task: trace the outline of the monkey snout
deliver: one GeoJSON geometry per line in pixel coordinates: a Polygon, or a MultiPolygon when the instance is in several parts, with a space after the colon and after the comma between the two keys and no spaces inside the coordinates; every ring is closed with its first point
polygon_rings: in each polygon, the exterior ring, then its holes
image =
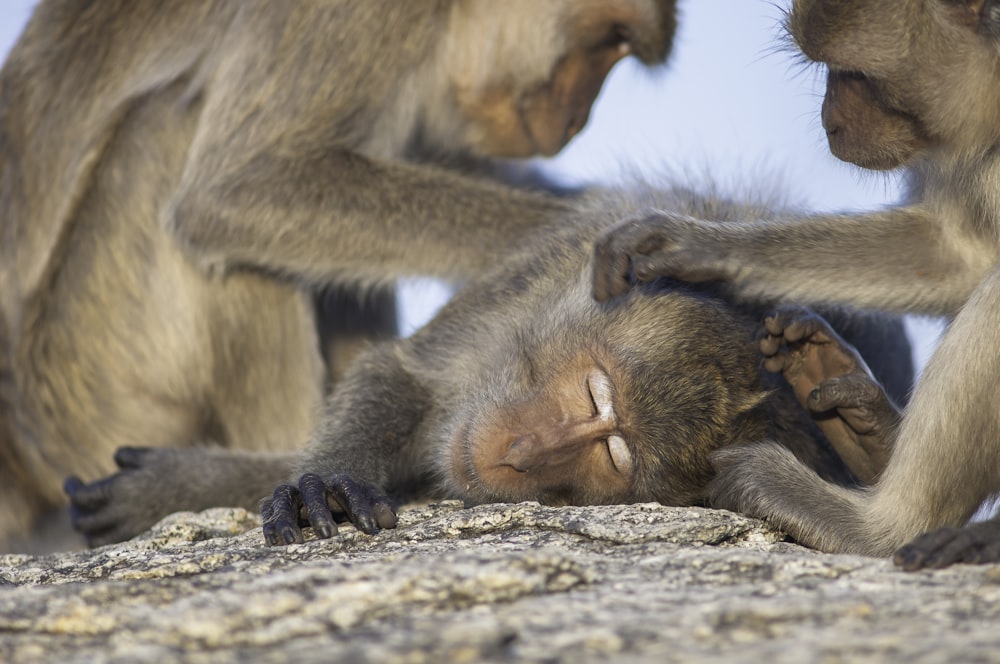
{"type": "Polygon", "coordinates": [[[520,472],[527,472],[537,466],[539,441],[534,434],[528,434],[515,439],[511,444],[503,458],[500,459],[500,465],[506,465],[520,472]]]}

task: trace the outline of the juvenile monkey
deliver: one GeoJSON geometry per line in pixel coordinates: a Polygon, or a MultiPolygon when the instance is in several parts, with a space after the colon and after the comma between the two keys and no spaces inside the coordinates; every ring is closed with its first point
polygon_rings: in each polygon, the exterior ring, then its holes
{"type": "Polygon", "coordinates": [[[826,65],[828,74],[822,119],[834,155],[871,169],[907,168],[910,199],[904,206],[867,214],[797,217],[716,225],[673,214],[655,214],[625,223],[596,242],[594,294],[604,301],[628,289],[630,275],[643,282],[664,274],[691,281],[725,280],[737,294],[950,316],[952,321],[907,407],[894,440],[892,457],[873,488],[849,489],[825,482],[779,447],[770,444],[726,450],[714,457],[721,474],[711,493],[714,503],[771,519],[803,543],[825,550],[885,556],[921,533],[945,526],[896,552],[896,563],[908,568],[1000,560],[1000,520],[960,529],[984,500],[1000,490],[1000,410],[995,407],[994,385],[1000,377],[1000,76],[1000,3],[995,0],[795,0],[787,26],[806,57],[826,65]]]}
{"type": "MultiPolygon", "coordinates": [[[[118,474],[88,485],[73,480],[69,485],[76,523],[93,545],[123,539],[150,525],[149,516],[211,486],[224,505],[238,497],[270,495],[276,483],[260,486],[277,472],[294,483],[280,486],[265,507],[267,541],[276,544],[300,540],[299,509],[322,537],[335,533],[337,519],[345,516],[366,532],[395,525],[395,501],[418,496],[454,497],[470,502],[537,500],[553,505],[651,501],[677,505],[705,504],[712,471],[706,456],[713,450],[754,441],[775,440],[831,481],[854,481],[787,388],[762,371],[753,340],[761,309],[721,299],[709,288],[692,288],[664,280],[631,293],[624,306],[599,305],[590,298],[589,261],[593,239],[622,211],[647,199],[618,201],[611,195],[588,202],[570,223],[543,231],[491,273],[466,285],[429,323],[410,338],[380,344],[359,358],[329,398],[324,419],[305,454],[297,459],[270,460],[224,450],[120,450],[118,474]]],[[[676,190],[657,193],[659,204],[714,218],[733,218],[766,210],[676,190]]],[[[887,347],[890,339],[879,338],[879,321],[855,319],[846,322],[874,350],[887,347]]],[[[844,455],[858,476],[871,465],[863,453],[844,455]]],[[[805,380],[857,370],[850,362],[805,380]]],[[[906,356],[890,368],[910,370],[906,356]]],[[[793,380],[798,371],[790,362],[785,374],[793,380]]],[[[837,450],[858,447],[849,437],[837,450]]]]}
{"type": "MultiPolygon", "coordinates": [[[[497,4],[472,0],[234,0],[155,2],[43,0],[0,71],[0,391],[0,550],[21,546],[65,501],[61,480],[71,472],[91,479],[110,472],[111,451],[123,445],[186,446],[204,443],[261,451],[287,449],[307,437],[322,399],[324,378],[313,298],[321,288],[348,299],[334,311],[362,313],[350,293],[373,291],[406,274],[465,280],[486,271],[534,230],[567,210],[566,200],[505,185],[493,159],[555,154],[585,125],[594,99],[613,64],[632,54],[649,66],[666,60],[675,27],[674,0],[513,0],[497,4]],[[450,166],[475,164],[475,176],[450,166]]],[[[350,341],[356,331],[323,308],[322,331],[350,341]]],[[[369,327],[391,327],[376,309],[369,327]]],[[[326,351],[336,373],[340,348],[326,351]]]]}

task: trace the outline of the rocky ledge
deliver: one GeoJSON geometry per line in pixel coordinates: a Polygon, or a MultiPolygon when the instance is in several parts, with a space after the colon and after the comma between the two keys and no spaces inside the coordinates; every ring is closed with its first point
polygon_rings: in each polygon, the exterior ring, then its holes
{"type": "Polygon", "coordinates": [[[1000,651],[1000,567],[970,566],[916,573],[899,572],[886,560],[820,554],[790,543],[764,524],[726,512],[650,505],[550,508],[531,503],[463,508],[447,502],[402,510],[398,528],[369,538],[346,525],[334,539],[280,548],[264,547],[257,517],[242,510],[221,509],[172,515],[140,539],[94,550],[40,557],[0,555],[0,662],[341,662],[737,662],[919,662],[998,661],[1000,651]]]}

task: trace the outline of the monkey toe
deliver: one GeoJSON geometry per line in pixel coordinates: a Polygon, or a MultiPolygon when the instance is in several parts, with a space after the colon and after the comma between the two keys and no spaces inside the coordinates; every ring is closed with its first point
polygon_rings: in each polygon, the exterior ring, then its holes
{"type": "Polygon", "coordinates": [[[781,305],[767,315],[764,320],[764,326],[769,335],[780,338],[787,342],[796,342],[814,335],[824,335],[823,341],[828,341],[825,335],[829,328],[826,322],[810,309],[797,305],[781,305]]]}
{"type": "Polygon", "coordinates": [[[848,408],[859,409],[867,414],[873,421],[887,404],[887,398],[883,390],[874,380],[864,373],[857,372],[846,375],[837,376],[821,381],[808,395],[808,407],[813,412],[825,412],[840,408],[848,408]]]}
{"type": "Polygon", "coordinates": [[[782,349],[775,352],[769,356],[765,356],[763,364],[766,371],[773,373],[784,373],[790,366],[792,358],[787,350],[782,349]]]}

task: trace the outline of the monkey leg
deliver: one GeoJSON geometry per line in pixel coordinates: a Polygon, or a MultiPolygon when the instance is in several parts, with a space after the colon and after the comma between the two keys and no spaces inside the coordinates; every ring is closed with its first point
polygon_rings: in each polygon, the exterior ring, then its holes
{"type": "Polygon", "coordinates": [[[263,532],[266,543],[271,546],[303,542],[301,525],[310,525],[319,539],[327,539],[338,532],[335,514],[343,515],[360,530],[373,535],[383,528],[395,528],[397,519],[390,500],[378,489],[366,483],[359,482],[346,475],[334,475],[324,479],[314,473],[305,473],[300,478],[297,486],[284,484],[277,487],[272,496],[261,501],[260,508],[263,519],[263,532]]]}
{"type": "Polygon", "coordinates": [[[893,559],[895,564],[909,571],[927,568],[941,568],[957,563],[966,563],[975,564],[1000,562],[1000,516],[986,521],[970,524],[960,528],[941,528],[922,535],[895,552],[893,559]]]}
{"type": "Polygon", "coordinates": [[[894,437],[901,416],[898,410],[872,375],[861,356],[834,331],[824,319],[808,309],[799,307],[782,307],[765,319],[766,337],[759,342],[767,370],[781,373],[791,386],[799,402],[810,414],[853,474],[864,484],[872,484],[883,471],[892,451],[894,437]]]}

